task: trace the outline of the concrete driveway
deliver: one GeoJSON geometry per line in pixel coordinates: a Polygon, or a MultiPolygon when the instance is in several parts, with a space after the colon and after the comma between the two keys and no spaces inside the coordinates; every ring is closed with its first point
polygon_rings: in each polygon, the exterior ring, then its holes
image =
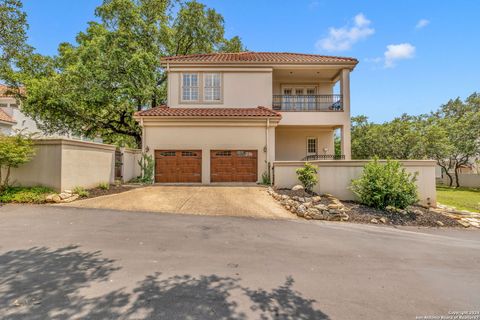
{"type": "Polygon", "coordinates": [[[77,201],[66,205],[74,207],[137,211],[160,212],[206,215],[220,215],[265,218],[273,219],[278,218],[295,219],[296,217],[287,211],[266,193],[266,187],[250,186],[149,186],[151,187],[138,188],[118,194],[77,201]]]}
{"type": "Polygon", "coordinates": [[[0,319],[229,319],[342,319],[413,319],[417,316],[440,316],[455,311],[480,311],[480,231],[442,229],[396,229],[387,227],[294,220],[275,220],[244,218],[162,214],[43,206],[11,206],[0,207],[0,319]]]}

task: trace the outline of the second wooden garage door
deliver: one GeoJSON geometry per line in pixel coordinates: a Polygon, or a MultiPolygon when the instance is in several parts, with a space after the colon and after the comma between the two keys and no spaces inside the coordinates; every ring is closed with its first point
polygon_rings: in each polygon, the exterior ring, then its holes
{"type": "Polygon", "coordinates": [[[201,182],[201,169],[202,153],[198,150],[155,150],[155,182],[164,183],[189,182],[201,182]]]}
{"type": "Polygon", "coordinates": [[[257,182],[257,151],[253,150],[215,150],[211,152],[211,182],[257,182]]]}

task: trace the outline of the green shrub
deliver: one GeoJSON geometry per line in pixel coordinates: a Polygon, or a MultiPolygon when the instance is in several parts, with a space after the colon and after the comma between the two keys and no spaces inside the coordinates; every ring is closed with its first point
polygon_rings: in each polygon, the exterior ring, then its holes
{"type": "Polygon", "coordinates": [[[73,189],[73,192],[77,194],[81,197],[88,197],[89,195],[89,193],[84,187],[78,186],[73,189]]]}
{"type": "Polygon", "coordinates": [[[0,203],[45,203],[45,196],[54,191],[50,189],[45,187],[7,187],[2,191],[0,193],[0,203]]]}
{"type": "Polygon", "coordinates": [[[307,192],[312,192],[313,188],[318,182],[317,171],[317,167],[309,163],[305,163],[304,167],[296,170],[297,177],[300,182],[301,182],[307,192]]]}
{"type": "Polygon", "coordinates": [[[387,160],[386,164],[380,164],[376,158],[364,166],[362,176],[358,179],[352,181],[351,189],[359,198],[362,203],[371,207],[384,209],[388,206],[403,209],[410,205],[415,204],[418,200],[416,182],[416,174],[413,175],[406,172],[402,165],[397,161],[391,160],[387,160]]]}
{"type": "Polygon", "coordinates": [[[142,153],[142,156],[138,163],[141,169],[141,181],[142,183],[151,184],[154,182],[154,173],[155,163],[153,157],[153,156],[146,153],[142,153]]]}
{"type": "Polygon", "coordinates": [[[262,177],[262,184],[265,185],[269,185],[271,184],[270,173],[269,175],[268,171],[264,171],[266,172],[263,172],[262,177]]]}
{"type": "Polygon", "coordinates": [[[105,190],[109,190],[110,186],[111,185],[107,182],[103,182],[99,184],[98,187],[99,188],[105,190]]]}

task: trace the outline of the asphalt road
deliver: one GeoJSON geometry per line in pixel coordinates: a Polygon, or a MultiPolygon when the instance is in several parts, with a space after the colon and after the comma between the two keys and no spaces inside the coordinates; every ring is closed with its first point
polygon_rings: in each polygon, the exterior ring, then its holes
{"type": "Polygon", "coordinates": [[[387,227],[305,221],[183,215],[37,206],[5,206],[0,209],[0,319],[297,319],[413,319],[417,316],[445,315],[454,311],[480,311],[480,231],[445,229],[396,229],[387,227]]]}

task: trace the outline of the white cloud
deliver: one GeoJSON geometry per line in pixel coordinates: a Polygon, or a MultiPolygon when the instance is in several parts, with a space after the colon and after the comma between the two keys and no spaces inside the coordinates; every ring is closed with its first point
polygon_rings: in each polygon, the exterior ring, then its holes
{"type": "Polygon", "coordinates": [[[385,67],[388,68],[394,67],[397,60],[410,59],[414,57],[415,52],[416,48],[409,43],[402,43],[400,44],[392,44],[387,46],[387,50],[384,54],[385,62],[385,67]]]}
{"type": "Polygon", "coordinates": [[[343,51],[351,49],[352,45],[361,40],[365,39],[375,33],[375,29],[370,27],[371,21],[366,18],[364,14],[360,13],[354,17],[353,21],[354,23],[352,27],[347,25],[340,28],[329,27],[329,31],[328,36],[319,40],[315,45],[318,50],[337,51],[343,51]]]}
{"type": "Polygon", "coordinates": [[[416,29],[420,29],[425,27],[430,24],[430,21],[426,19],[420,19],[417,23],[415,27],[416,29]]]}

